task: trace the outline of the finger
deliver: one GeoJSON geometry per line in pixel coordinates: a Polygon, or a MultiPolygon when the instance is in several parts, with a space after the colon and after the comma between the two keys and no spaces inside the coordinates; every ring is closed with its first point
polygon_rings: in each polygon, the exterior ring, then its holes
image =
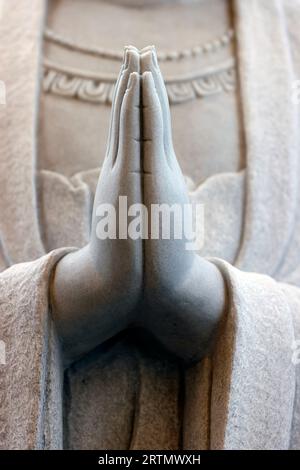
{"type": "Polygon", "coordinates": [[[163,115],[164,131],[164,146],[166,154],[168,158],[170,164],[174,158],[176,159],[174,150],[173,146],[171,124],[171,120],[168,96],[164,82],[158,63],[156,52],[154,46],[148,46],[141,51],[141,56],[140,60],[141,64],[141,74],[148,70],[152,73],[156,88],[157,92],[161,105],[163,115]]]}
{"type": "Polygon", "coordinates": [[[120,81],[123,76],[124,68],[124,63],[123,61],[116,83],[114,89],[112,100],[111,116],[110,120],[108,138],[107,153],[107,157],[110,153],[112,144],[112,133],[113,123],[115,116],[116,102],[116,98],[118,94],[119,91],[120,81]]]}
{"type": "Polygon", "coordinates": [[[127,89],[124,96],[121,108],[119,130],[119,146],[117,158],[115,164],[116,170],[121,168],[124,173],[135,172],[140,173],[141,169],[140,158],[141,136],[140,115],[140,75],[136,72],[132,72],[127,85],[127,89]]]}
{"type": "Polygon", "coordinates": [[[144,173],[156,173],[163,167],[166,162],[166,159],[164,149],[164,127],[162,110],[160,101],[157,93],[153,76],[151,72],[148,71],[143,73],[142,78],[142,92],[143,114],[143,169],[144,173]]]}
{"type": "Polygon", "coordinates": [[[111,116],[111,123],[109,135],[109,142],[108,146],[107,157],[110,160],[112,167],[115,162],[117,156],[119,143],[119,132],[120,116],[122,103],[127,86],[130,74],[134,72],[139,72],[139,54],[137,49],[131,46],[125,48],[124,61],[116,85],[112,109],[111,116]]]}

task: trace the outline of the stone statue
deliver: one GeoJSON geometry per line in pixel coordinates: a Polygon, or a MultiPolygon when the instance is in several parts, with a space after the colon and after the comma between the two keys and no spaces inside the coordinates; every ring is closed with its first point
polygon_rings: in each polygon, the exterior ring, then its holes
{"type": "Polygon", "coordinates": [[[58,263],[54,280],[54,312],[67,354],[74,360],[126,328],[134,326],[148,330],[172,353],[189,362],[201,359],[205,354],[225,304],[224,281],[217,267],[194,252],[186,250],[184,237],[178,240],[153,240],[150,233],[148,240],[116,239],[99,240],[96,235],[97,207],[104,203],[117,207],[119,196],[126,196],[129,204],[143,203],[150,208],[152,204],[188,204],[188,197],[184,181],[173,148],[167,97],[154,50],[150,48],[142,51],[140,64],[138,51],[130,47],[126,52],[125,61],[119,78],[114,101],[109,143],[98,184],[94,204],[90,242],[85,247],[66,256],[58,263]]]}
{"type": "MultiPolygon", "coordinates": [[[[25,0],[4,3],[0,19],[0,80],[5,86],[6,104],[1,105],[0,176],[1,193],[0,204],[0,448],[9,449],[296,449],[300,447],[298,342],[300,334],[299,203],[299,124],[297,87],[299,36],[297,28],[298,3],[290,0],[212,0],[184,0],[55,1],[33,0],[30,10],[25,0]],[[121,198],[125,196],[133,215],[140,204],[150,211],[153,204],[183,207],[200,203],[204,208],[204,241],[197,251],[187,250],[188,237],[153,238],[144,216],[140,218],[139,233],[147,236],[99,238],[100,207],[120,209],[121,198]],[[125,42],[137,45],[125,47],[123,63],[121,49],[125,42]],[[108,34],[113,24],[118,25],[115,35],[108,34]]],[[[186,224],[191,232],[193,221],[189,213],[186,224]]],[[[114,229],[119,229],[123,222],[118,218],[114,229]]]]}

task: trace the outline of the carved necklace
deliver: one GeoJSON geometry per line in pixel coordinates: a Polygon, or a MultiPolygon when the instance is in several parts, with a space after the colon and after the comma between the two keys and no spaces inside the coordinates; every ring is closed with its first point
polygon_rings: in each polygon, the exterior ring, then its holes
{"type": "MultiPolygon", "coordinates": [[[[96,73],[77,69],[58,64],[52,61],[45,59],[43,63],[44,70],[43,87],[44,92],[98,104],[111,104],[117,76],[113,74],[96,73]]],[[[204,97],[223,92],[230,92],[236,90],[236,66],[234,58],[220,64],[206,68],[200,72],[174,77],[165,77],[165,82],[170,104],[178,104],[192,99],[204,97]]],[[[177,61],[205,54],[215,53],[230,43],[234,37],[234,31],[230,29],[218,38],[201,45],[179,51],[163,52],[157,54],[160,62],[177,61]]],[[[61,37],[48,29],[45,33],[45,38],[49,41],[67,49],[89,55],[121,62],[123,58],[122,52],[111,51],[96,47],[87,47],[61,37]]]]}
{"type": "MultiPolygon", "coordinates": [[[[214,53],[229,45],[234,38],[234,30],[230,29],[223,34],[212,41],[208,41],[202,45],[196,45],[192,47],[176,51],[176,50],[168,52],[158,52],[157,54],[159,62],[176,61],[188,58],[195,57],[209,53],[214,53]]],[[[123,53],[119,51],[108,50],[100,47],[88,47],[63,37],[49,29],[46,29],[44,35],[45,39],[64,48],[85,54],[115,61],[122,61],[123,57],[123,53]]]]}

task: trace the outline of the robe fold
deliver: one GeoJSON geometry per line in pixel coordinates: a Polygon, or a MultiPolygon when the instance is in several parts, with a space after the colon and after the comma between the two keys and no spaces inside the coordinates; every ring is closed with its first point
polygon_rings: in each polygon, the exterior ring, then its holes
{"type": "Polygon", "coordinates": [[[300,2],[296,0],[234,0],[234,8],[244,129],[246,138],[247,166],[243,171],[212,176],[190,193],[191,201],[205,203],[206,212],[206,236],[200,255],[209,257],[223,273],[229,293],[229,309],[221,323],[213,354],[184,372],[178,370],[175,364],[141,354],[136,346],[116,342],[113,351],[101,351],[98,360],[76,365],[68,374],[64,385],[60,347],[51,317],[49,294],[53,269],[58,260],[74,246],[81,247],[88,241],[91,207],[99,168],[68,178],[54,172],[36,169],[36,140],[40,70],[41,42],[46,6],[45,0],[32,0],[30,8],[25,0],[12,0],[3,3],[0,19],[0,78],[6,84],[7,104],[0,106],[0,336],[6,347],[6,364],[0,364],[0,449],[46,449],[77,448],[100,448],[102,441],[107,448],[156,449],[173,448],[197,449],[300,449],[300,366],[296,363],[294,346],[300,335],[300,178],[299,106],[293,101],[293,85],[300,75],[300,36],[297,19],[300,15],[300,2]],[[63,387],[67,389],[66,421],[63,420],[63,387]],[[179,395],[182,413],[177,415],[179,395]],[[119,438],[114,430],[121,423],[119,438]]]}

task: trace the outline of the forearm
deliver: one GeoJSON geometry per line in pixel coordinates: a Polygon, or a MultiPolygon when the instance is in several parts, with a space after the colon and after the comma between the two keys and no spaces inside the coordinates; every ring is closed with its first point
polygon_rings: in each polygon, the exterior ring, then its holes
{"type": "Polygon", "coordinates": [[[197,267],[195,271],[196,275],[195,280],[195,290],[199,290],[199,286],[201,282],[201,299],[202,311],[206,312],[207,317],[211,319],[211,324],[217,326],[222,316],[226,313],[228,301],[228,298],[226,284],[224,277],[220,269],[215,264],[208,260],[197,256],[197,267]]]}
{"type": "Polygon", "coordinates": [[[187,279],[182,288],[182,303],[184,310],[184,315],[191,319],[190,324],[190,354],[193,360],[198,360],[210,352],[213,346],[216,335],[221,318],[225,314],[227,306],[227,293],[225,281],[221,272],[217,266],[209,261],[197,255],[195,261],[193,268],[187,277],[187,279]]]}
{"type": "Polygon", "coordinates": [[[72,360],[88,352],[112,336],[124,326],[121,315],[117,315],[117,309],[115,304],[119,299],[112,299],[111,289],[99,278],[99,274],[93,266],[89,246],[68,254],[59,261],[54,272],[51,293],[51,301],[54,320],[63,345],[64,354],[67,359],[72,360]]]}
{"type": "Polygon", "coordinates": [[[176,276],[176,280],[171,272],[159,286],[146,289],[146,309],[143,309],[143,314],[140,324],[152,333],[166,349],[187,363],[196,362],[211,352],[222,315],[226,313],[227,303],[227,297],[226,286],[221,272],[216,265],[196,255],[192,264],[186,272],[176,276]]]}

